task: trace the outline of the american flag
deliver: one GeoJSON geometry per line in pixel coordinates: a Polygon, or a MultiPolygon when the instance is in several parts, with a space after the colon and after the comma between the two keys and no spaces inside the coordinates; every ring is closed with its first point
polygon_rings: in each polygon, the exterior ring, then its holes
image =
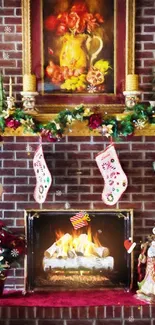
{"type": "Polygon", "coordinates": [[[76,215],[71,217],[70,220],[75,230],[76,229],[77,229],[88,225],[87,218],[89,217],[87,213],[84,211],[82,211],[76,214],[76,215]]]}

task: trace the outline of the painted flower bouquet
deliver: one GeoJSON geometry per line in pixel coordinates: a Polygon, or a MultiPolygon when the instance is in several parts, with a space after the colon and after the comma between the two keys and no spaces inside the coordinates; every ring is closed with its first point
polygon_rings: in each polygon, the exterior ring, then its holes
{"type": "Polygon", "coordinates": [[[7,274],[7,270],[10,268],[14,261],[16,263],[25,252],[25,240],[24,236],[20,235],[14,234],[1,222],[0,223],[0,280],[3,281],[5,280],[7,274]]]}
{"type": "Polygon", "coordinates": [[[98,13],[92,14],[94,13],[90,13],[88,8],[86,4],[82,2],[78,1],[73,4],[69,11],[60,13],[57,15],[51,15],[44,21],[45,28],[51,31],[55,31],[55,32],[57,36],[61,36],[68,32],[75,34],[86,33],[91,34],[95,29],[97,27],[104,22],[104,20],[102,16],[98,13]]]}

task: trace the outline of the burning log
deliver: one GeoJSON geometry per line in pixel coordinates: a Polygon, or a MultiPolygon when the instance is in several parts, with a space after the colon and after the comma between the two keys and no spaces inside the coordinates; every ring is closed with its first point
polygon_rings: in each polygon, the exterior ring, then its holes
{"type": "Polygon", "coordinates": [[[95,250],[99,257],[105,257],[109,256],[110,253],[108,248],[106,247],[100,246],[102,247],[95,247],[95,250]]]}
{"type": "MultiPolygon", "coordinates": [[[[64,256],[64,255],[61,256],[60,249],[60,247],[67,247],[65,248],[69,247],[70,243],[72,240],[72,236],[69,234],[67,233],[63,236],[53,244],[45,251],[44,256],[48,257],[52,257],[55,253],[58,253],[59,258],[60,257],[64,256]]],[[[67,257],[67,253],[65,253],[65,257],[66,255],[67,257]]]]}
{"type": "Polygon", "coordinates": [[[101,258],[93,256],[86,257],[82,256],[78,256],[74,258],[69,258],[65,259],[65,258],[60,259],[56,258],[50,258],[44,257],[43,260],[43,267],[44,271],[47,271],[57,269],[67,269],[67,270],[71,269],[82,270],[86,269],[93,270],[113,270],[114,266],[114,259],[112,256],[104,257],[106,258],[101,258]]]}

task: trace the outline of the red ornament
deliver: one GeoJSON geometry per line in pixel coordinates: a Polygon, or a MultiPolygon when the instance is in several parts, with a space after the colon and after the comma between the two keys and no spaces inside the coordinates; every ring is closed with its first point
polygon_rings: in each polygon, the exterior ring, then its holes
{"type": "Polygon", "coordinates": [[[102,125],[102,118],[101,114],[92,114],[89,118],[89,124],[88,124],[90,129],[95,129],[102,125]]]}

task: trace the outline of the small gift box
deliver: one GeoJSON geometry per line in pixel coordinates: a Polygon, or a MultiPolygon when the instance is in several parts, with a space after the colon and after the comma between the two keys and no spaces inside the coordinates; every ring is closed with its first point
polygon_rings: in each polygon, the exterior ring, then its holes
{"type": "Polygon", "coordinates": [[[90,221],[90,218],[88,213],[84,211],[82,211],[76,214],[76,215],[71,217],[70,220],[75,230],[76,229],[77,229],[88,225],[88,221],[90,221]]]}

